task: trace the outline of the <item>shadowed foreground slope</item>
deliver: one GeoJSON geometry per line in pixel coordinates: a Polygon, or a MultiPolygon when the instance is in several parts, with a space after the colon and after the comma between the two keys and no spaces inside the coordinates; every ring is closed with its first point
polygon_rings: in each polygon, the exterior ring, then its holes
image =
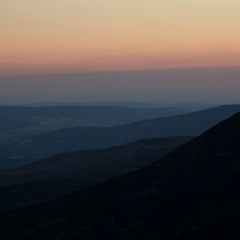
{"type": "Polygon", "coordinates": [[[28,240],[42,239],[47,240],[60,239],[86,239],[97,240],[101,239],[108,240],[112,239],[137,240],[141,239],[148,240],[159,239],[170,240],[240,239],[240,172],[239,168],[240,162],[240,114],[237,114],[214,127],[196,139],[180,148],[166,157],[149,166],[119,178],[60,199],[18,210],[0,218],[0,231],[1,239],[23,239],[28,240]]]}
{"type": "Polygon", "coordinates": [[[14,207],[28,204],[32,202],[40,201],[70,193],[107,180],[130,172],[141,167],[149,165],[192,139],[192,137],[178,137],[174,138],[146,139],[120,146],[110,148],[95,150],[88,150],[76,152],[60,154],[22,167],[0,171],[0,212],[14,207]]]}

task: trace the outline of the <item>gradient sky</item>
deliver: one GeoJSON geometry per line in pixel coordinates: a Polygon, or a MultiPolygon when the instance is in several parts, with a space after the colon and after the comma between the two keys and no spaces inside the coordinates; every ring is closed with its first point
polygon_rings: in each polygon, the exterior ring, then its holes
{"type": "Polygon", "coordinates": [[[0,75],[11,75],[41,73],[50,73],[115,70],[138,69],[154,69],[184,67],[207,67],[240,66],[240,1],[235,0],[96,0],[1,0],[0,5],[0,75]]]}
{"type": "Polygon", "coordinates": [[[196,69],[174,69],[149,71],[131,71],[87,73],[77,74],[65,74],[13,76],[0,76],[0,103],[8,103],[15,104],[41,102],[47,101],[74,102],[108,101],[119,102],[129,101],[140,102],[154,102],[170,104],[185,102],[199,102],[217,104],[225,104],[240,103],[240,68],[196,69]]]}

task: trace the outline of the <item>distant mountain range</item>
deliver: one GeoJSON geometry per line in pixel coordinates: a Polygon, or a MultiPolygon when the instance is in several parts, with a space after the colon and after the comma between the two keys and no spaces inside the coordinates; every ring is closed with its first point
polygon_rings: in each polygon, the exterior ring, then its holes
{"type": "Polygon", "coordinates": [[[194,102],[188,102],[184,103],[184,102],[173,103],[153,102],[132,102],[124,101],[120,102],[108,101],[97,101],[95,102],[42,102],[30,104],[26,104],[25,106],[67,106],[71,105],[88,106],[115,106],[131,108],[171,108],[173,107],[183,109],[189,111],[194,111],[201,110],[218,106],[215,104],[206,103],[194,102]]]}
{"type": "Polygon", "coordinates": [[[7,213],[0,218],[0,229],[1,239],[14,240],[39,240],[62,239],[74,240],[78,239],[85,240],[101,239],[150,240],[162,239],[167,240],[193,240],[214,239],[223,240],[240,238],[240,194],[239,190],[240,180],[239,162],[240,158],[240,112],[229,119],[222,122],[194,140],[149,166],[97,186],[61,198],[7,213]]]}
{"type": "Polygon", "coordinates": [[[3,160],[12,157],[36,158],[49,156],[57,153],[87,149],[92,149],[101,148],[124,144],[133,141],[146,138],[168,137],[179,136],[196,136],[223,120],[229,117],[240,110],[240,105],[226,105],[218,107],[200,111],[174,116],[136,122],[128,124],[111,127],[78,127],[59,130],[40,135],[20,139],[16,139],[12,142],[4,142],[0,144],[0,156],[3,160]]]}
{"type": "Polygon", "coordinates": [[[187,112],[181,109],[172,107],[158,108],[131,108],[112,106],[59,106],[37,107],[20,107],[0,106],[0,139],[18,136],[25,136],[64,128],[80,126],[111,126],[128,123],[136,121],[159,117],[170,116],[185,113],[187,112]]]}
{"type": "Polygon", "coordinates": [[[86,150],[78,152],[60,154],[38,162],[18,168],[0,171],[0,211],[17,205],[26,204],[32,201],[37,201],[58,196],[75,191],[80,189],[106,180],[115,177],[122,175],[147,165],[157,160],[192,139],[191,137],[180,137],[176,138],[147,139],[116,147],[98,150],[86,150]]]}

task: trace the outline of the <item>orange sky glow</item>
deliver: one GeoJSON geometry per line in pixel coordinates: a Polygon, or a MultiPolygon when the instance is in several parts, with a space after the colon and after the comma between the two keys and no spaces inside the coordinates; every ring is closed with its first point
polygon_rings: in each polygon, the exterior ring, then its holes
{"type": "Polygon", "coordinates": [[[187,68],[192,67],[217,67],[240,66],[240,13],[240,1],[232,0],[170,0],[130,0],[80,0],[43,0],[39,1],[27,0],[10,0],[0,2],[0,13],[1,17],[0,26],[0,75],[14,75],[21,74],[75,72],[135,69],[187,68]]]}

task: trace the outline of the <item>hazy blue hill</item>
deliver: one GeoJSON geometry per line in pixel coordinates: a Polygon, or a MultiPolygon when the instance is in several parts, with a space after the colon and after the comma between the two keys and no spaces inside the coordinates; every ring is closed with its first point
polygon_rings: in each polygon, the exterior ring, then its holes
{"type": "Polygon", "coordinates": [[[38,162],[15,169],[0,171],[0,211],[16,205],[26,204],[32,201],[37,201],[69,193],[80,189],[106,180],[118,176],[122,175],[141,167],[148,165],[192,139],[191,137],[180,137],[176,138],[147,139],[139,141],[116,147],[98,150],[92,150],[60,154],[38,162]]]}
{"type": "Polygon", "coordinates": [[[189,111],[196,111],[214,107],[218,106],[215,104],[196,102],[176,102],[172,103],[154,102],[132,102],[124,101],[120,102],[114,101],[103,101],[101,102],[42,102],[31,104],[25,105],[28,106],[61,106],[78,105],[83,106],[81,105],[88,106],[115,106],[131,108],[172,108],[173,106],[176,108],[183,109],[189,111]]]}
{"type": "Polygon", "coordinates": [[[178,108],[171,107],[159,108],[131,108],[112,106],[59,106],[37,107],[4,107],[0,106],[0,131],[12,131],[11,134],[22,134],[30,134],[36,132],[41,132],[76,126],[110,126],[127,123],[135,121],[173,115],[181,114],[187,112],[178,108]]]}
{"type": "Polygon", "coordinates": [[[194,140],[162,159],[149,166],[108,182],[62,198],[8,213],[1,217],[0,226],[1,238],[10,240],[17,239],[34,240],[47,239],[90,240],[97,239],[154,240],[158,239],[171,240],[196,240],[214,239],[223,240],[240,238],[240,194],[239,190],[240,180],[239,162],[240,158],[240,113],[222,122],[194,140]]]}
{"type": "Polygon", "coordinates": [[[217,123],[229,117],[240,110],[240,105],[227,105],[214,108],[180,115],[136,122],[129,124],[112,127],[80,127],[65,129],[54,131],[44,134],[18,140],[11,143],[8,142],[0,144],[0,149],[1,153],[0,157],[4,158],[15,157],[24,157],[33,158],[47,156],[63,152],[72,151],[76,151],[84,149],[92,149],[101,148],[118,145],[144,138],[169,137],[176,136],[195,136],[200,134],[217,123]]]}

